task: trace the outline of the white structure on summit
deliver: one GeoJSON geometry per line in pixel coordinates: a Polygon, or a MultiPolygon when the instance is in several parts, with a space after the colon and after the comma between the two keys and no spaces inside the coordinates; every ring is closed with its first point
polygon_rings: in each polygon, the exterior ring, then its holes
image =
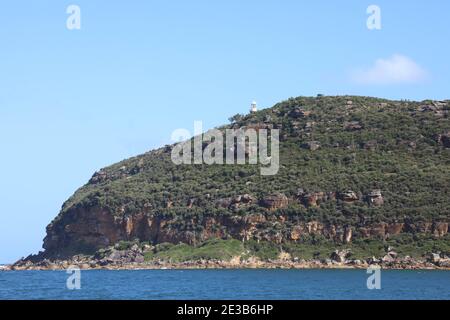
{"type": "Polygon", "coordinates": [[[254,100],[251,104],[250,113],[256,113],[257,111],[257,104],[254,100]]]}

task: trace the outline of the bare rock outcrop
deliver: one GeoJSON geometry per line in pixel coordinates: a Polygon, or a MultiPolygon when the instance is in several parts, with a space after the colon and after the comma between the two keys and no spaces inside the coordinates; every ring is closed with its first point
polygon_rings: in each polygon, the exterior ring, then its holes
{"type": "Polygon", "coordinates": [[[447,132],[438,136],[438,139],[437,139],[440,144],[446,148],[450,148],[450,131],[448,132],[447,132]]]}
{"type": "Polygon", "coordinates": [[[321,146],[320,142],[316,141],[311,141],[309,142],[303,143],[301,146],[302,148],[307,149],[311,151],[315,151],[319,149],[321,146]]]}
{"type": "Polygon", "coordinates": [[[377,206],[378,207],[383,205],[384,203],[384,198],[383,198],[381,190],[377,189],[370,191],[367,195],[367,199],[369,204],[373,206],[377,206]]]}
{"type": "Polygon", "coordinates": [[[347,203],[352,203],[359,200],[359,198],[356,192],[352,191],[353,190],[349,190],[340,193],[339,196],[341,200],[347,203]]]}
{"type": "Polygon", "coordinates": [[[311,115],[312,112],[310,111],[305,110],[301,108],[295,108],[290,112],[289,116],[295,118],[305,118],[311,115]]]}
{"type": "Polygon", "coordinates": [[[448,233],[449,225],[447,222],[435,222],[433,226],[433,234],[437,237],[443,237],[448,233]]]}
{"type": "Polygon", "coordinates": [[[253,196],[249,194],[245,194],[241,195],[238,195],[233,197],[221,199],[217,200],[215,204],[217,208],[237,209],[241,207],[246,206],[257,203],[257,199],[253,196]]]}
{"type": "Polygon", "coordinates": [[[307,193],[302,195],[302,199],[301,199],[304,205],[308,207],[317,207],[321,204],[319,203],[324,200],[326,195],[325,194],[324,192],[316,192],[312,193],[307,193]]]}
{"type": "Polygon", "coordinates": [[[265,197],[260,200],[260,204],[264,207],[270,210],[275,210],[287,207],[289,203],[287,196],[281,193],[276,193],[278,194],[273,194],[265,197]]]}
{"type": "Polygon", "coordinates": [[[349,249],[345,249],[343,250],[336,250],[331,254],[330,259],[339,263],[343,263],[346,262],[347,258],[351,255],[351,251],[349,249]]]}
{"type": "Polygon", "coordinates": [[[351,121],[353,122],[348,122],[344,124],[344,126],[345,130],[350,131],[358,131],[363,129],[363,126],[357,121],[351,121]]]}

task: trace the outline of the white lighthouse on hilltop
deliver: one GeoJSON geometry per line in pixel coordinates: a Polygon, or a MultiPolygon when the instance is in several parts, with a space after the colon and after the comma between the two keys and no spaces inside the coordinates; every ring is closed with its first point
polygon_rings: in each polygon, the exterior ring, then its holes
{"type": "Polygon", "coordinates": [[[256,113],[257,111],[257,104],[254,100],[251,104],[250,113],[256,113]]]}

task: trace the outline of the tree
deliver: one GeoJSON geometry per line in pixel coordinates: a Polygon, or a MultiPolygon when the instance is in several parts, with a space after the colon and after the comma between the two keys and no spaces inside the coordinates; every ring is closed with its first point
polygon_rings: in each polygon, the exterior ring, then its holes
{"type": "Polygon", "coordinates": [[[235,115],[231,117],[228,119],[231,123],[235,123],[240,121],[245,117],[241,114],[235,114],[235,115]]]}

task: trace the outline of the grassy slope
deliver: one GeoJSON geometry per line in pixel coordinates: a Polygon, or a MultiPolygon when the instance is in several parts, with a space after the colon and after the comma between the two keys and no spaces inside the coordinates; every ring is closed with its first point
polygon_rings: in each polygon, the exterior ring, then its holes
{"type": "MultiPolygon", "coordinates": [[[[166,243],[156,245],[152,251],[145,254],[145,261],[152,261],[161,260],[173,262],[196,261],[203,259],[206,260],[217,260],[228,261],[235,257],[240,257],[244,259],[251,257],[256,257],[263,261],[278,259],[281,252],[289,253],[292,258],[309,260],[314,259],[325,259],[329,258],[332,252],[336,250],[350,249],[352,254],[350,258],[362,260],[373,257],[383,257],[386,253],[387,247],[393,247],[400,257],[409,256],[415,258],[420,258],[430,253],[440,252],[450,256],[450,235],[440,239],[423,236],[418,236],[412,239],[410,235],[400,235],[392,238],[386,241],[365,239],[366,240],[357,240],[350,244],[341,244],[339,245],[328,242],[294,243],[276,244],[265,241],[257,242],[252,240],[244,243],[238,240],[234,239],[225,240],[221,239],[215,239],[209,240],[196,246],[190,246],[182,243],[177,245],[166,243]]],[[[132,243],[124,243],[122,245],[122,249],[129,248],[132,243]]]]}

